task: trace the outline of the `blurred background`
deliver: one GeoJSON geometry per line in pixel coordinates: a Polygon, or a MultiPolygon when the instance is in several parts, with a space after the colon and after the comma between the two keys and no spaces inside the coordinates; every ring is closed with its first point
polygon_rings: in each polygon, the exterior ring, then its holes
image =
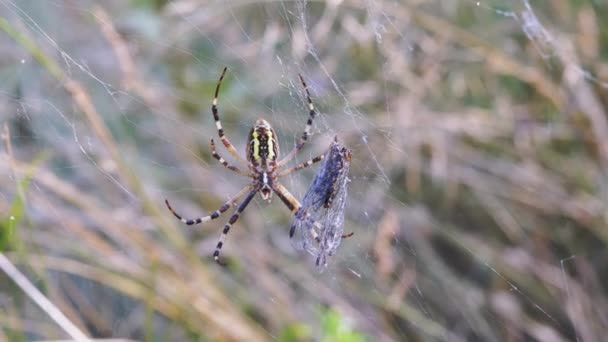
{"type": "MultiPolygon", "coordinates": [[[[599,341],[608,329],[608,206],[608,40],[607,3],[593,0],[515,1],[358,1],[210,1],[188,0],[75,1],[0,0],[0,268],[0,341],[69,339],[68,329],[35,304],[32,292],[17,286],[8,266],[16,266],[85,336],[153,341],[239,340],[244,341],[434,341],[599,341]],[[344,228],[355,235],[343,242],[325,269],[314,266],[314,258],[296,249],[289,238],[290,212],[277,198],[269,205],[257,195],[228,235],[222,254],[226,267],[213,263],[212,252],[231,211],[217,220],[190,227],[176,220],[163,204],[165,197],[183,217],[200,217],[212,212],[250,181],[222,167],[210,154],[209,139],[218,137],[210,108],[215,86],[224,65],[229,68],[219,96],[220,115],[226,133],[243,157],[248,131],[257,118],[266,118],[278,133],[282,154],[290,150],[305,127],[308,111],[298,72],[307,80],[318,112],[309,141],[296,160],[301,163],[325,151],[335,135],[353,152],[344,228]]],[[[318,169],[317,165],[286,177],[282,183],[301,200],[318,169]]],[[[218,152],[231,163],[237,162],[219,143],[218,152]]]]}

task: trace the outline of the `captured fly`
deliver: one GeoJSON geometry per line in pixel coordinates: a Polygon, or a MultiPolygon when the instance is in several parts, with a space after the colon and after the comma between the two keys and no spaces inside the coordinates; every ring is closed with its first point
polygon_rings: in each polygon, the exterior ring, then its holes
{"type": "Polygon", "coordinates": [[[316,266],[327,267],[327,259],[334,254],[343,238],[350,237],[352,233],[343,236],[344,212],[347,196],[347,188],[350,181],[348,175],[351,158],[351,151],[339,143],[336,137],[332,143],[329,150],[326,154],[322,165],[315,177],[311,186],[304,197],[301,208],[294,217],[290,230],[290,238],[295,236],[294,243],[296,248],[305,250],[316,257],[316,266]]]}

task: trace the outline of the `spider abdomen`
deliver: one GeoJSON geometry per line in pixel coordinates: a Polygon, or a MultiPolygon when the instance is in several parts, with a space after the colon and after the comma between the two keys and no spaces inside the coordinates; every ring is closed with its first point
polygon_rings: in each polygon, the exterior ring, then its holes
{"type": "Polygon", "coordinates": [[[257,166],[267,166],[269,161],[274,161],[278,158],[279,149],[275,131],[267,121],[259,118],[250,132],[248,140],[247,157],[248,161],[257,166]]]}

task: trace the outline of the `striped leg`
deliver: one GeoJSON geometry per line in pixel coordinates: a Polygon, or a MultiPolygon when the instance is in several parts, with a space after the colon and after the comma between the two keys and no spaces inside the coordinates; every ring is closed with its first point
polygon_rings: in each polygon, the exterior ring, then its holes
{"type": "Polygon", "coordinates": [[[295,214],[301,209],[301,205],[299,202],[284,186],[277,182],[271,186],[273,190],[281,200],[289,209],[293,215],[297,215],[295,214]]]}
{"type": "Polygon", "coordinates": [[[309,137],[314,117],[317,115],[316,111],[312,101],[308,87],[301,74],[299,74],[300,79],[304,88],[306,94],[309,110],[309,116],[304,132],[296,145],[282,160],[277,163],[277,167],[281,167],[293,159],[297,153],[302,148],[309,137]]]}
{"type": "Polygon", "coordinates": [[[213,139],[211,139],[210,146],[211,152],[213,157],[219,161],[223,166],[237,173],[245,176],[252,177],[252,175],[242,170],[235,166],[231,165],[218,154],[216,150],[215,144],[213,139]]]}
{"type": "Polygon", "coordinates": [[[223,246],[226,237],[232,225],[238,220],[240,215],[245,209],[258,190],[257,188],[251,191],[245,198],[238,208],[230,218],[228,222],[224,227],[222,234],[216,246],[216,248],[213,254],[214,260],[220,264],[219,258],[220,252],[223,246]]]}
{"type": "Polygon", "coordinates": [[[225,136],[219,116],[217,107],[219,90],[224,77],[227,70],[226,66],[222,72],[217,84],[212,104],[212,111],[214,118],[219,137],[224,145],[232,155],[244,165],[249,165],[238,153],[227,137],[225,136]]]}
{"type": "Polygon", "coordinates": [[[212,220],[217,218],[223,213],[229,209],[231,205],[246,193],[251,190],[251,186],[248,185],[227,201],[217,210],[210,215],[193,219],[184,219],[181,215],[177,214],[174,210],[170,205],[167,199],[165,199],[165,203],[174,216],[187,225],[191,225],[198,224],[212,220]]]}
{"type": "Polygon", "coordinates": [[[292,167],[288,169],[284,170],[277,174],[277,177],[282,177],[290,174],[312,165],[322,160],[323,160],[325,155],[320,155],[308,161],[292,167]]]}

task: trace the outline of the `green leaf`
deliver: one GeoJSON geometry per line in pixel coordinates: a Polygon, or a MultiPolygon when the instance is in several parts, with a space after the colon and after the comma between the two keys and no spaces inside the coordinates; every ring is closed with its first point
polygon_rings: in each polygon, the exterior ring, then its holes
{"type": "Polygon", "coordinates": [[[50,156],[48,153],[44,153],[37,157],[34,161],[26,170],[22,178],[17,181],[16,186],[16,197],[13,201],[10,209],[6,217],[0,219],[0,252],[4,252],[17,244],[16,236],[15,232],[25,213],[26,201],[26,194],[31,182],[33,176],[41,164],[47,160],[50,156]]]}
{"type": "Polygon", "coordinates": [[[332,309],[327,309],[322,315],[322,324],[323,332],[322,341],[333,342],[362,342],[367,340],[363,334],[353,330],[348,321],[340,312],[332,309]]]}
{"type": "Polygon", "coordinates": [[[282,331],[279,341],[286,342],[311,341],[312,337],[312,331],[309,326],[304,324],[297,323],[290,325],[282,331]]]}

